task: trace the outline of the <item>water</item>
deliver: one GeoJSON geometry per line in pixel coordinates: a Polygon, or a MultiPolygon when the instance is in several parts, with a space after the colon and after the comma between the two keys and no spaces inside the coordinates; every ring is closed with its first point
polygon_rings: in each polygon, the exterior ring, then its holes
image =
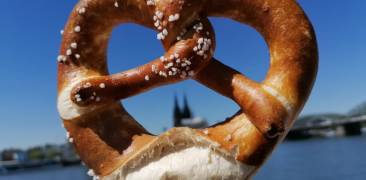
{"type": "MultiPolygon", "coordinates": [[[[315,139],[303,141],[291,142],[285,142],[280,145],[265,165],[253,179],[256,180],[316,180],[331,180],[335,179],[340,180],[366,180],[366,135],[363,136],[339,138],[319,139],[315,139]]],[[[64,168],[60,166],[54,166],[28,171],[23,171],[6,175],[0,176],[0,180],[51,180],[85,180],[90,179],[86,174],[86,169],[82,166],[73,166],[64,168]]]]}
{"type": "Polygon", "coordinates": [[[11,172],[8,174],[4,175],[0,175],[0,180],[88,180],[92,179],[90,177],[86,175],[87,169],[83,166],[72,166],[64,167],[60,166],[56,166],[46,167],[38,169],[21,171],[11,172]]]}
{"type": "Polygon", "coordinates": [[[282,180],[286,179],[307,180],[335,180],[366,180],[366,135],[361,136],[336,138],[320,139],[313,139],[304,141],[290,142],[285,142],[281,144],[261,170],[259,171],[254,180],[282,180]]]}

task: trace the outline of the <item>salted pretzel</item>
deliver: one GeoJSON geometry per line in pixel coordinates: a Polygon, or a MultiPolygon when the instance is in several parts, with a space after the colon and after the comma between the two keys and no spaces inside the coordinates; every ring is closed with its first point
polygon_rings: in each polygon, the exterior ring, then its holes
{"type": "Polygon", "coordinates": [[[310,23],[303,11],[294,0],[114,0],[80,0],[73,10],[63,33],[62,45],[58,59],[58,110],[68,133],[68,138],[74,145],[81,158],[90,169],[89,174],[102,179],[247,179],[255,173],[276,146],[284,137],[302,108],[311,91],[317,70],[318,53],[314,32],[310,23]],[[124,109],[119,100],[130,97],[160,86],[182,81],[190,78],[194,79],[217,92],[235,101],[240,107],[240,111],[223,122],[204,129],[174,128],[158,136],[153,135],[146,130],[124,109]],[[270,52],[270,66],[265,80],[260,83],[251,80],[237,71],[223,64],[213,57],[215,46],[215,35],[207,16],[225,17],[252,26],[264,37],[270,52]],[[112,29],[121,23],[135,23],[158,31],[156,39],[161,40],[166,51],[164,55],[142,66],[123,72],[110,75],[107,68],[106,50],[112,29]]]}

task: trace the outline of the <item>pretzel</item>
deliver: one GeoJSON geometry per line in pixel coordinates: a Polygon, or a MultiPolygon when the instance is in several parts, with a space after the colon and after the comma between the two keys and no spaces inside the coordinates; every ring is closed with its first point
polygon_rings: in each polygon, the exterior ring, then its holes
{"type": "Polygon", "coordinates": [[[311,91],[317,71],[318,55],[315,35],[309,20],[297,3],[293,0],[110,0],[81,0],[74,8],[64,30],[60,54],[58,58],[58,110],[68,133],[68,137],[85,163],[90,169],[89,174],[104,179],[246,179],[253,176],[278,143],[283,139],[304,105],[311,91]],[[235,101],[241,108],[236,114],[222,122],[205,129],[191,129],[186,127],[174,128],[158,136],[153,135],[146,130],[126,111],[119,101],[160,86],[179,82],[190,78],[196,80],[211,89],[235,101]],[[225,17],[254,27],[264,38],[270,50],[270,67],[264,81],[258,83],[248,78],[239,72],[225,65],[213,57],[215,46],[215,34],[207,16],[225,17]],[[129,22],[139,24],[157,31],[157,39],[161,41],[166,51],[164,55],[142,66],[123,72],[110,75],[107,68],[106,51],[108,42],[112,29],[117,25],[129,22]]]}

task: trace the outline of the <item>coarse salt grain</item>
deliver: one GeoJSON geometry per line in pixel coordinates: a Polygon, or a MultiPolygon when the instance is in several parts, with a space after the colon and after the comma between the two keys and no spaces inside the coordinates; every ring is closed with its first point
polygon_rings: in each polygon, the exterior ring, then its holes
{"type": "Polygon", "coordinates": [[[147,5],[149,6],[151,6],[155,5],[155,1],[153,0],[147,0],[147,5]]]}
{"type": "Polygon", "coordinates": [[[167,29],[163,29],[162,33],[165,37],[166,35],[167,37],[168,33],[167,29]]]}
{"type": "Polygon", "coordinates": [[[57,57],[57,61],[60,62],[65,62],[66,61],[66,57],[64,55],[60,55],[57,57]]]}
{"type": "Polygon", "coordinates": [[[168,21],[170,22],[177,21],[179,18],[181,16],[177,13],[178,14],[171,15],[168,17],[168,21]]]}
{"type": "Polygon", "coordinates": [[[80,26],[76,26],[74,29],[75,32],[80,32],[81,31],[81,27],[80,26]]]}
{"type": "Polygon", "coordinates": [[[80,14],[84,14],[86,12],[86,8],[84,7],[83,7],[79,9],[78,12],[80,14]]]}
{"type": "Polygon", "coordinates": [[[150,78],[147,74],[145,77],[146,82],[147,81],[151,80],[150,79],[150,78]]]}
{"type": "Polygon", "coordinates": [[[77,48],[77,44],[78,43],[75,42],[71,43],[70,47],[71,45],[71,48],[76,49],[77,48]]]}
{"type": "Polygon", "coordinates": [[[66,55],[70,56],[72,54],[72,50],[71,49],[67,49],[66,54],[66,55]]]}

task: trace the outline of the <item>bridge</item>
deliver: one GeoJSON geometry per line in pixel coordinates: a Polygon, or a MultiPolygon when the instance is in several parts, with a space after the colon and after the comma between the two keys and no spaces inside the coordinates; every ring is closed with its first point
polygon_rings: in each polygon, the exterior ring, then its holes
{"type": "Polygon", "coordinates": [[[311,137],[312,135],[312,131],[316,130],[320,131],[321,130],[326,130],[335,129],[339,127],[343,127],[346,136],[347,135],[360,135],[362,132],[362,125],[366,123],[366,115],[362,115],[362,116],[353,117],[349,117],[340,119],[333,119],[319,118],[319,120],[311,121],[310,121],[306,123],[295,123],[295,124],[291,129],[288,135],[288,139],[292,139],[311,137]]]}

